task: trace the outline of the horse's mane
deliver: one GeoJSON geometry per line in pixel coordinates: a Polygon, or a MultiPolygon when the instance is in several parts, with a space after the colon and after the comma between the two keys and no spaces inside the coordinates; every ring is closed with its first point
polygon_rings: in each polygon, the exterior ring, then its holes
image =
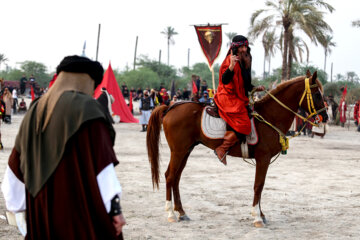
{"type": "MultiPolygon", "coordinates": [[[[273,95],[275,95],[284,89],[288,87],[288,86],[300,81],[302,81],[307,77],[305,76],[299,76],[284,82],[280,84],[274,89],[273,89],[269,92],[273,95]]],[[[270,95],[268,94],[267,94],[259,100],[255,102],[256,105],[260,105],[266,102],[270,99],[272,99],[270,95]]],[[[323,92],[323,87],[321,83],[318,79],[316,79],[316,83],[317,83],[319,87],[321,92],[323,92]]]]}

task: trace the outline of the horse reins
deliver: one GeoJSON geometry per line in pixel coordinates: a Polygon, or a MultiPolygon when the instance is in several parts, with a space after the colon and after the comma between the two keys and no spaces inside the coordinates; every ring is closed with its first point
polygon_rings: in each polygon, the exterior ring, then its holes
{"type": "MultiPolygon", "coordinates": [[[[304,92],[299,103],[300,107],[302,103],[306,96],[309,112],[310,113],[308,117],[306,118],[295,112],[283,103],[272,94],[269,91],[265,90],[265,92],[277,102],[277,103],[297,116],[301,119],[309,123],[314,126],[318,127],[319,125],[310,121],[309,119],[315,115],[327,109],[325,107],[317,111],[315,108],[313,99],[311,91],[311,87],[312,88],[318,87],[318,84],[316,84],[310,85],[309,80],[309,78],[305,78],[305,87],[304,92]]],[[[278,133],[280,137],[279,141],[282,147],[282,151],[281,152],[282,154],[286,154],[287,150],[289,147],[289,139],[296,137],[306,125],[304,125],[300,132],[289,138],[279,129],[269,122],[264,119],[261,115],[256,112],[253,112],[252,115],[259,121],[265,123],[274,129],[278,133]]],[[[253,96],[255,89],[251,91],[251,97],[253,100],[253,105],[255,103],[253,96]]],[[[280,152],[275,159],[270,162],[270,164],[274,162],[279,156],[280,152]]]]}

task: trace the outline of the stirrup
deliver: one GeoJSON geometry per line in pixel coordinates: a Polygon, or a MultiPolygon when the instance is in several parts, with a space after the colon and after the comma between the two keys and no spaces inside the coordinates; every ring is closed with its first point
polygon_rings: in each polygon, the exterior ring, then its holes
{"type": "Polygon", "coordinates": [[[225,165],[227,165],[227,163],[223,161],[226,157],[229,151],[226,151],[222,158],[220,160],[217,153],[216,154],[216,150],[214,150],[214,153],[219,160],[219,161],[225,165]]]}

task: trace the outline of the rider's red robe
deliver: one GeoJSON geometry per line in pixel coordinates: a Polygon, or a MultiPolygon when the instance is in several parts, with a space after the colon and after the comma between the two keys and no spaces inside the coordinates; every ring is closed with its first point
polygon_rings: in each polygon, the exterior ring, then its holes
{"type": "Polygon", "coordinates": [[[341,123],[345,123],[346,121],[346,115],[347,107],[346,103],[344,99],[341,99],[340,102],[339,107],[340,121],[341,123]]]}
{"type": "Polygon", "coordinates": [[[222,83],[222,76],[228,68],[230,64],[230,60],[231,54],[229,54],[221,65],[219,73],[219,85],[216,93],[214,99],[218,107],[220,116],[236,131],[246,135],[250,134],[251,130],[251,125],[250,121],[246,107],[248,105],[249,101],[248,97],[246,97],[243,79],[241,73],[241,69],[239,64],[236,64],[234,68],[234,75],[232,81],[226,85],[222,83]]]}

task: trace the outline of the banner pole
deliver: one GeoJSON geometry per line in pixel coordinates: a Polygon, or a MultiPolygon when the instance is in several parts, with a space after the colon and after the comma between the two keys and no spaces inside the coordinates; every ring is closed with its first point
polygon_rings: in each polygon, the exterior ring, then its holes
{"type": "Polygon", "coordinates": [[[210,69],[212,73],[212,80],[214,95],[216,93],[215,78],[214,70],[212,66],[210,69]]]}

